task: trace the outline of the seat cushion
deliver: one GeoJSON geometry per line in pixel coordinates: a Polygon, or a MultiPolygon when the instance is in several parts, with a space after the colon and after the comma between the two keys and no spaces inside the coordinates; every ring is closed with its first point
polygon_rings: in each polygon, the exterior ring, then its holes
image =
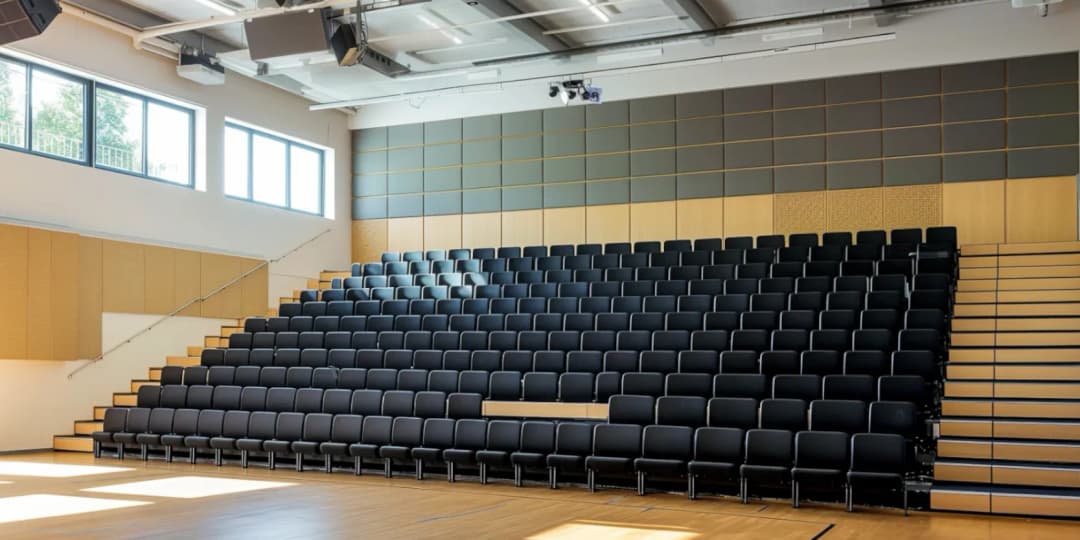
{"type": "Polygon", "coordinates": [[[276,454],[282,454],[289,453],[291,445],[290,441],[276,440],[268,440],[263,443],[263,450],[267,452],[273,452],[276,454]]]}
{"type": "Polygon", "coordinates": [[[157,446],[161,444],[161,436],[157,434],[141,433],[136,435],[136,442],[141,445],[157,446]]]}
{"type": "Polygon", "coordinates": [[[464,449],[446,449],[443,453],[443,458],[445,461],[457,464],[466,463],[475,463],[476,459],[476,451],[464,449]]]}
{"type": "Polygon", "coordinates": [[[211,438],[203,436],[188,436],[184,438],[184,446],[190,448],[194,448],[205,449],[210,448],[209,443],[211,438]]]}
{"type": "Polygon", "coordinates": [[[475,460],[479,463],[490,465],[508,465],[510,453],[505,451],[489,450],[481,450],[476,452],[475,460]]]}
{"type": "Polygon", "coordinates": [[[162,435],[160,439],[160,443],[164,446],[175,447],[182,447],[184,444],[184,435],[169,434],[167,435],[162,435]]]}
{"type": "Polygon", "coordinates": [[[378,458],[378,445],[363,443],[355,443],[348,446],[349,455],[354,457],[369,458],[378,458]]]}
{"type": "Polygon", "coordinates": [[[796,480],[809,479],[817,480],[834,479],[843,479],[844,475],[844,471],[836,469],[806,468],[805,467],[796,467],[791,470],[792,478],[796,480]]]}
{"type": "Polygon", "coordinates": [[[897,473],[867,472],[851,471],[847,473],[848,481],[854,485],[863,485],[874,484],[879,485],[892,483],[899,484],[902,480],[902,476],[897,473]]]}
{"type": "Polygon", "coordinates": [[[541,467],[545,465],[545,454],[526,452],[512,452],[509,457],[510,462],[515,465],[519,465],[525,467],[541,467]]]}
{"type": "Polygon", "coordinates": [[[729,479],[734,478],[737,474],[740,465],[734,463],[702,461],[693,460],[688,463],[688,471],[692,474],[702,476],[729,479]]]}
{"type": "Polygon", "coordinates": [[[94,441],[104,443],[110,443],[114,442],[113,435],[115,435],[111,432],[99,432],[101,431],[92,433],[91,437],[94,441]]]}
{"type": "Polygon", "coordinates": [[[653,474],[678,476],[686,471],[686,464],[683,460],[670,459],[648,458],[638,458],[634,460],[634,467],[636,471],[653,474]]]}
{"type": "Polygon", "coordinates": [[[112,440],[117,443],[124,444],[135,444],[136,440],[137,434],[133,433],[121,432],[112,434],[112,440]]]}
{"type": "Polygon", "coordinates": [[[235,443],[235,447],[240,450],[259,452],[263,451],[263,441],[260,439],[253,439],[243,438],[237,440],[235,443]]]}
{"type": "Polygon", "coordinates": [[[787,477],[790,473],[789,467],[765,465],[745,464],[740,467],[741,476],[745,477],[776,476],[782,476],[787,477]]]}
{"type": "Polygon", "coordinates": [[[412,448],[411,453],[413,459],[426,462],[440,462],[442,459],[442,450],[440,449],[422,447],[412,448]]]}
{"type": "Polygon", "coordinates": [[[211,448],[216,449],[230,450],[236,448],[236,439],[228,437],[212,437],[209,442],[211,448]]]}
{"type": "Polygon", "coordinates": [[[304,441],[297,441],[292,443],[291,448],[293,453],[312,455],[316,454],[318,452],[319,444],[318,442],[304,441]]]}
{"type": "Polygon", "coordinates": [[[381,457],[402,461],[409,460],[411,456],[410,448],[405,446],[395,445],[385,445],[380,448],[379,453],[381,457]]]}
{"type": "Polygon", "coordinates": [[[547,456],[546,462],[549,467],[555,467],[559,469],[575,469],[579,470],[583,468],[584,462],[584,457],[582,456],[565,454],[552,454],[547,456]]]}
{"type": "Polygon", "coordinates": [[[319,447],[319,452],[325,455],[340,456],[344,456],[348,455],[348,444],[337,442],[322,442],[319,447]]]}
{"type": "Polygon", "coordinates": [[[633,462],[631,458],[604,456],[588,456],[585,460],[585,467],[587,469],[599,472],[624,472],[630,470],[633,462]]]}

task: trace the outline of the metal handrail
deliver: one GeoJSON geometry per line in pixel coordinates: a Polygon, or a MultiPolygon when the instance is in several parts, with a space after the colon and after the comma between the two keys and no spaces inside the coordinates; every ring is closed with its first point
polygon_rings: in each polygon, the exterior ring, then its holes
{"type": "Polygon", "coordinates": [[[193,298],[158,319],[154,322],[143,328],[122,341],[76,368],[68,374],[67,378],[70,379],[80,371],[102,360],[108,355],[129,344],[139,337],[151,331],[157,326],[174,317],[193,305],[205,301],[226,289],[236,284],[250,275],[258,271],[282,260],[331,231],[333,229],[326,229],[315,236],[303,242],[277,258],[270,260],[265,260],[211,291],[205,295],[193,298]]]}

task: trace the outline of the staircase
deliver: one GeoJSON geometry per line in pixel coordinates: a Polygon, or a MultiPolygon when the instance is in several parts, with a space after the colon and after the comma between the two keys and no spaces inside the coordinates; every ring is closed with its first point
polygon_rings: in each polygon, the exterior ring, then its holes
{"type": "MultiPolygon", "coordinates": [[[[73,434],[57,435],[53,436],[53,449],[58,450],[89,453],[93,451],[91,434],[102,429],[105,410],[110,407],[135,407],[139,386],[160,384],[161,367],[153,367],[148,370],[146,379],[134,379],[130,381],[128,391],[113,393],[111,406],[94,406],[91,418],[74,421],[73,434]]],[[[243,332],[244,320],[240,318],[233,323],[222,326],[218,336],[205,336],[202,345],[188,346],[184,356],[168,356],[165,360],[165,366],[179,366],[183,367],[200,365],[202,350],[206,348],[227,347],[229,337],[233,332],[243,332]]],[[[307,288],[321,290],[330,288],[333,279],[350,276],[350,272],[332,271],[323,271],[318,279],[308,279],[307,288]]],[[[293,297],[280,297],[279,303],[299,302],[300,290],[293,290],[293,297]]],[[[266,316],[277,316],[277,308],[269,308],[266,316]]]]}
{"type": "Polygon", "coordinates": [[[1080,518],[1080,242],[1059,243],[982,245],[961,248],[960,270],[938,440],[931,500],[932,509],[1080,518]]]}

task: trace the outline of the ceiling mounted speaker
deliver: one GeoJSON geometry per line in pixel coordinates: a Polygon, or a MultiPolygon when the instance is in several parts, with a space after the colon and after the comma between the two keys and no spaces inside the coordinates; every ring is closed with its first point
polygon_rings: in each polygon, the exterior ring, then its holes
{"type": "Polygon", "coordinates": [[[328,9],[310,11],[304,10],[278,15],[252,19],[244,22],[244,30],[248,42],[251,59],[257,61],[286,56],[326,52],[329,48],[327,37],[328,9]]]}
{"type": "Polygon", "coordinates": [[[51,23],[60,12],[61,8],[56,0],[0,0],[0,44],[5,44],[40,35],[51,23]]]}

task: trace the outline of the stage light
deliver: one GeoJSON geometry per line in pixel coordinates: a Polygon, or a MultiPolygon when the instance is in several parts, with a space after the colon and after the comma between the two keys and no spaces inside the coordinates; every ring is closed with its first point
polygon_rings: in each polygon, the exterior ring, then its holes
{"type": "Polygon", "coordinates": [[[559,87],[555,85],[551,85],[549,89],[549,97],[553,98],[556,97],[559,93],[559,87]]]}

